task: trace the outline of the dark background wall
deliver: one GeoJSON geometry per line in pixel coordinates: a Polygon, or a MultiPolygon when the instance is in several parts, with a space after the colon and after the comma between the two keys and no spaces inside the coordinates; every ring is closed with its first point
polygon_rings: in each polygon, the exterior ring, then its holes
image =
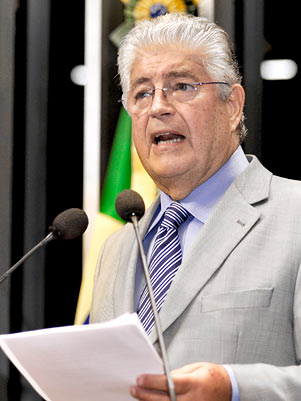
{"type": "MultiPolygon", "coordinates": [[[[72,83],[70,79],[70,73],[73,67],[84,62],[84,0],[72,3],[55,0],[1,0],[1,17],[0,34],[1,40],[0,67],[1,83],[0,87],[1,155],[1,197],[0,212],[1,272],[11,265],[47,234],[49,226],[57,214],[70,207],[82,207],[83,151],[83,88],[72,83]]],[[[82,260],[81,239],[63,243],[55,242],[49,244],[46,249],[39,251],[0,288],[1,306],[0,327],[2,333],[14,332],[63,325],[73,324],[76,305],[81,280],[82,260]]],[[[13,366],[9,365],[1,351],[0,360],[0,400],[35,400],[40,399],[26,384],[13,366]]]]}
{"type": "MultiPolygon", "coordinates": [[[[84,63],[84,0],[65,2],[57,0],[0,0],[0,272],[2,272],[45,236],[49,225],[58,213],[70,207],[82,207],[83,151],[83,88],[70,82],[70,73],[73,67],[84,63]]],[[[271,58],[292,58],[300,65],[300,52],[298,48],[298,4],[285,5],[279,0],[216,0],[216,21],[227,29],[233,40],[244,80],[247,97],[245,110],[249,135],[244,147],[246,152],[256,154],[267,167],[277,174],[301,180],[297,144],[298,104],[297,95],[300,88],[300,71],[292,81],[262,81],[259,70],[261,60],[271,58]]],[[[0,287],[0,334],[5,333],[72,324],[81,280],[82,262],[81,239],[64,243],[54,242],[38,253],[0,287]]],[[[109,39],[109,33],[123,21],[123,7],[120,0],[103,1],[102,14],[102,70],[101,149],[101,176],[103,180],[119,111],[120,90],[117,85],[116,70],[116,49],[109,39]]],[[[0,401],[30,401],[41,400],[21,378],[0,352],[0,401]]]]}
{"type": "MultiPolygon", "coordinates": [[[[276,174],[300,180],[301,179],[300,154],[298,143],[299,127],[299,112],[300,107],[299,103],[298,95],[301,85],[301,53],[299,43],[300,37],[298,8],[296,2],[289,2],[286,6],[282,1],[265,0],[264,25],[265,47],[264,59],[292,59],[297,63],[299,70],[296,76],[292,80],[278,81],[263,81],[262,102],[262,158],[266,166],[276,174]]],[[[252,99],[255,103],[256,98],[252,99]]]]}

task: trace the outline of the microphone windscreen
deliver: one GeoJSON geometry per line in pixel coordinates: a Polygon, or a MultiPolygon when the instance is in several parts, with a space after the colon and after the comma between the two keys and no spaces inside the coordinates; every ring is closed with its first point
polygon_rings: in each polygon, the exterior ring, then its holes
{"type": "Polygon", "coordinates": [[[76,208],[72,208],[67,210],[66,210],[58,215],[54,220],[52,224],[49,228],[55,238],[56,239],[67,240],[74,239],[82,235],[85,231],[88,225],[88,218],[86,214],[83,210],[76,208]]]}
{"type": "Polygon", "coordinates": [[[135,215],[139,219],[143,216],[145,211],[145,207],[144,202],[141,196],[136,192],[132,190],[128,189],[119,193],[116,199],[115,203],[115,207],[118,214],[122,219],[128,222],[132,222],[131,217],[135,215]]]}

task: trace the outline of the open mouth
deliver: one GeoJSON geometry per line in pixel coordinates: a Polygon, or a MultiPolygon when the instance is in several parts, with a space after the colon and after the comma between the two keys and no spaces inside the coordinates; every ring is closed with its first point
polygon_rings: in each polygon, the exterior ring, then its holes
{"type": "Polygon", "coordinates": [[[154,141],[155,144],[158,145],[162,144],[175,143],[183,141],[185,137],[183,135],[170,133],[163,133],[155,136],[154,141]]]}

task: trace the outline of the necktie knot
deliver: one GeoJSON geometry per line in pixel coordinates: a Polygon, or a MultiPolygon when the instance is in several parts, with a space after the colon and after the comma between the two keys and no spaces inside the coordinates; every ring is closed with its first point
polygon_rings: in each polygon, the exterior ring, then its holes
{"type": "Polygon", "coordinates": [[[161,226],[162,226],[168,229],[175,229],[177,230],[180,225],[188,218],[189,214],[189,213],[181,204],[177,202],[172,202],[168,207],[165,212],[163,220],[161,224],[161,226]]]}

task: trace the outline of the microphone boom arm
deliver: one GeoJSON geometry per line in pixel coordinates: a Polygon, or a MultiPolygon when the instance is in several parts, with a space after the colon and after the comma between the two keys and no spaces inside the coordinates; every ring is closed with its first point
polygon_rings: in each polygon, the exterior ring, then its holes
{"type": "Polygon", "coordinates": [[[35,251],[41,247],[42,247],[55,238],[52,232],[50,232],[47,236],[34,247],[29,251],[15,264],[8,270],[3,274],[0,277],[0,284],[8,277],[9,277],[14,270],[18,267],[32,255],[35,251]]]}

